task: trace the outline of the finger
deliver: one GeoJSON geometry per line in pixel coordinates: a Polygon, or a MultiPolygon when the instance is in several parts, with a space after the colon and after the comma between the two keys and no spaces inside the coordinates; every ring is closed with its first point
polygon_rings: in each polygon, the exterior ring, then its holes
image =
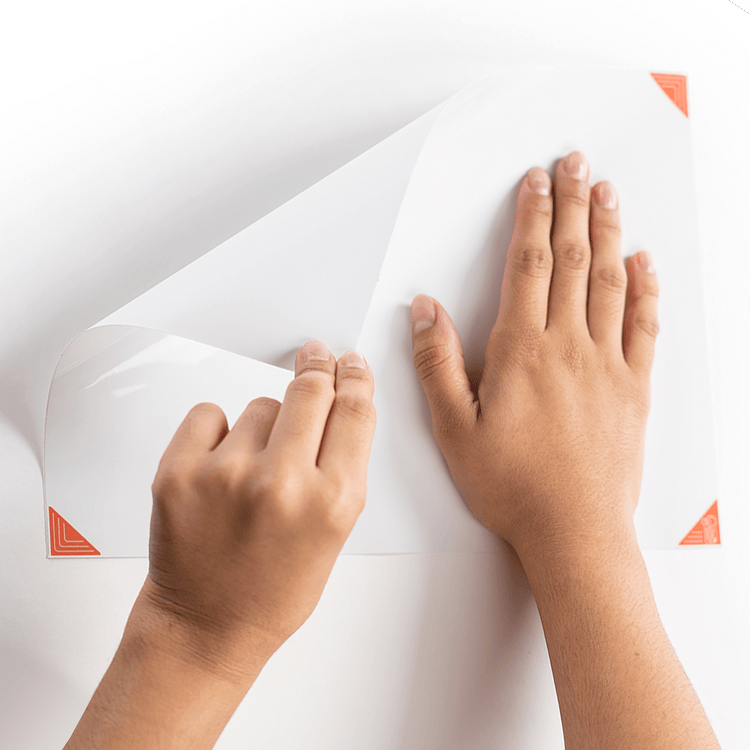
{"type": "Polygon", "coordinates": [[[216,404],[208,402],[202,402],[193,407],[179,426],[162,457],[159,466],[159,471],[170,467],[181,466],[186,467],[194,463],[219,445],[228,432],[228,424],[226,416],[222,409],[216,404]]]}
{"type": "Polygon", "coordinates": [[[621,228],[616,192],[611,182],[605,181],[596,185],[592,191],[591,226],[590,230],[592,253],[588,298],[588,326],[591,337],[596,343],[622,355],[622,341],[623,321],[627,283],[627,275],[620,248],[621,228]]]}
{"type": "Polygon", "coordinates": [[[236,451],[244,455],[252,455],[264,451],[281,406],[278,400],[266,397],[259,397],[250,402],[216,450],[218,452],[236,451]]]}
{"type": "Polygon", "coordinates": [[[640,373],[645,377],[649,376],[653,360],[655,343],[659,330],[657,311],[658,290],[658,282],[649,253],[645,251],[629,258],[627,266],[629,279],[623,335],[623,349],[626,362],[635,371],[640,373]]]}
{"type": "Polygon", "coordinates": [[[449,439],[455,430],[468,428],[476,421],[477,406],[465,368],[459,336],[448,314],[438,302],[425,295],[418,295],[413,301],[411,311],[413,347],[413,360],[430,408],[434,436],[439,441],[444,437],[449,439]]]}
{"type": "Polygon", "coordinates": [[[375,408],[372,401],[374,390],[374,379],[371,371],[361,354],[349,350],[337,363],[334,399],[318,456],[318,466],[320,470],[340,485],[363,487],[366,483],[367,468],[376,422],[375,408]]]}
{"type": "Polygon", "coordinates": [[[546,326],[550,279],[552,274],[553,258],[550,243],[550,233],[553,215],[552,199],[550,195],[551,181],[546,171],[539,167],[533,167],[522,182],[517,200],[515,224],[508,251],[502,284],[500,303],[496,326],[510,326],[517,330],[543,333],[546,326]]]}
{"type": "Polygon", "coordinates": [[[336,360],[326,346],[317,340],[306,343],[298,353],[295,362],[295,378],[288,386],[267,444],[267,450],[272,453],[283,453],[314,465],[319,451],[322,438],[335,393],[334,388],[336,360]]]}
{"type": "Polygon", "coordinates": [[[548,327],[571,329],[588,333],[586,314],[590,260],[589,225],[589,167],[584,155],[579,151],[574,151],[559,163],[556,172],[554,191],[554,223],[552,233],[552,252],[554,260],[549,299],[548,327]]]}

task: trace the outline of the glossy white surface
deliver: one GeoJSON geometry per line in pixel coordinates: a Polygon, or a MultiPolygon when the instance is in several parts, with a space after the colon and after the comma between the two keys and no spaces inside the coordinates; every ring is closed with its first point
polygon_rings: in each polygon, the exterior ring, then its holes
{"type": "MultiPolygon", "coordinates": [[[[742,671],[750,601],[750,476],[750,397],[747,387],[750,256],[744,220],[750,200],[750,101],[747,0],[611,4],[434,0],[353,5],[342,1],[196,4],[136,0],[126,5],[32,2],[8,8],[0,33],[3,76],[0,189],[3,269],[0,278],[0,457],[0,599],[0,747],[40,750],[63,747],[116,649],[126,618],[146,574],[147,560],[50,560],[45,557],[41,464],[47,391],[60,353],[71,338],[498,65],[580,63],[687,69],[692,74],[691,106],[700,246],[706,300],[722,513],[722,547],[645,552],[661,617],[725,750],[746,750],[749,684],[742,671]]],[[[306,748],[357,747],[402,750],[514,747],[563,747],[553,728],[549,673],[545,679],[539,632],[522,589],[503,564],[483,555],[340,557],[314,617],[273,657],[216,746],[228,750],[251,747],[288,748],[298,719],[306,748]],[[486,608],[468,631],[462,613],[485,597],[486,608]],[[491,738],[498,725],[494,711],[509,722],[491,738]]]]}
{"type": "MultiPolygon", "coordinates": [[[[283,399],[283,391],[265,392],[263,376],[253,377],[254,367],[290,360],[303,341],[312,337],[327,341],[335,352],[357,347],[365,354],[375,374],[378,424],[369,467],[367,505],[342,554],[477,552],[492,549],[493,539],[464,506],[433,438],[425,397],[414,370],[408,316],[411,299],[422,290],[439,299],[456,323],[469,369],[482,369],[485,345],[496,316],[506,248],[512,232],[517,189],[529,163],[538,158],[553,174],[558,159],[575,144],[589,155],[592,185],[605,173],[618,185],[622,216],[630,219],[622,236],[625,256],[651,246],[661,281],[659,346],[652,375],[653,387],[642,491],[635,521],[642,548],[676,548],[718,498],[689,121],[647,70],[606,68],[510,68],[478,81],[237,235],[103,320],[113,340],[96,327],[74,339],[75,353],[65,352],[50,393],[45,444],[45,502],[104,556],[147,556],[150,494],[146,491],[171,434],[195,401],[212,401],[232,410],[231,425],[249,400],[263,394],[283,399]],[[177,335],[156,344],[135,329],[123,339],[118,329],[135,324],[177,335]],[[560,113],[553,124],[543,118],[544,102],[560,113]],[[659,176],[644,186],[640,177],[649,167],[659,176]],[[511,121],[506,115],[515,105],[519,111],[511,121]]],[[[50,554],[58,554],[60,530],[50,538],[50,554]]]]}
{"type": "Polygon", "coordinates": [[[180,423],[195,404],[206,401],[221,404],[231,427],[251,400],[263,395],[282,401],[293,372],[203,344],[140,327],[106,326],[93,330],[98,334],[109,333],[109,339],[90,350],[83,362],[64,353],[54,378],[47,416],[47,432],[45,445],[46,497],[48,503],[105,557],[147,557],[152,500],[150,490],[160,459],[180,423]]]}

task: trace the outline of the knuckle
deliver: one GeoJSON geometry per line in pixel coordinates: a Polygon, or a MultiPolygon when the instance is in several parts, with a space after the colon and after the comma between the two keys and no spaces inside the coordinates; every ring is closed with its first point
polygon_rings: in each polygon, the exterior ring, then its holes
{"type": "Polygon", "coordinates": [[[296,510],[296,501],[298,493],[298,485],[296,477],[288,471],[278,468],[260,472],[251,478],[251,489],[253,497],[258,506],[263,508],[265,513],[285,522],[291,520],[296,510]]]}
{"type": "Polygon", "coordinates": [[[276,498],[286,498],[295,494],[296,490],[296,481],[289,471],[279,468],[265,474],[261,485],[263,490],[266,495],[276,498]]]}
{"type": "Polygon", "coordinates": [[[536,368],[545,361],[548,355],[548,338],[543,331],[522,321],[507,324],[501,329],[494,328],[490,335],[485,361],[498,370],[502,370],[509,365],[530,370],[536,368]]]}
{"type": "Polygon", "coordinates": [[[362,395],[350,393],[337,393],[334,400],[333,408],[342,416],[363,422],[369,422],[375,420],[375,409],[371,400],[362,395]]]}
{"type": "Polygon", "coordinates": [[[546,354],[546,348],[544,342],[544,332],[537,329],[526,324],[520,324],[513,329],[514,339],[513,346],[514,356],[519,357],[522,361],[536,363],[542,361],[546,354]]]}
{"type": "Polygon", "coordinates": [[[449,360],[451,355],[450,348],[445,344],[430,344],[414,352],[414,362],[417,372],[422,380],[429,380],[435,376],[449,360]]]}
{"type": "Polygon", "coordinates": [[[322,512],[325,526],[338,534],[348,534],[356,521],[364,506],[363,498],[356,493],[346,492],[339,492],[328,499],[322,505],[322,512]]]}
{"type": "Polygon", "coordinates": [[[563,266],[571,270],[580,271],[587,269],[589,261],[589,251],[580,241],[562,240],[553,244],[555,263],[563,266]]]}
{"type": "Polygon", "coordinates": [[[373,377],[369,368],[349,367],[340,367],[337,372],[337,378],[353,381],[358,381],[368,383],[372,381],[373,377]]]}
{"type": "Polygon", "coordinates": [[[551,219],[553,212],[552,204],[547,197],[540,196],[533,194],[529,194],[523,205],[523,216],[526,220],[534,222],[539,219],[547,221],[551,219]]]}
{"type": "Polygon", "coordinates": [[[633,319],[633,326],[637,329],[653,338],[656,338],[660,330],[658,321],[655,316],[644,314],[636,314],[633,319]]]}
{"type": "Polygon", "coordinates": [[[172,465],[158,470],[151,487],[153,495],[160,497],[164,497],[184,494],[187,490],[191,481],[191,472],[187,467],[176,464],[172,465]]]}
{"type": "Polygon", "coordinates": [[[306,370],[297,375],[290,383],[287,389],[287,393],[291,394],[295,397],[321,398],[330,395],[334,390],[333,380],[330,374],[319,370],[306,370]]]}
{"type": "Polygon", "coordinates": [[[277,400],[269,397],[261,396],[252,400],[249,405],[256,409],[272,411],[277,410],[281,407],[281,403],[277,400]]]}
{"type": "Polygon", "coordinates": [[[203,401],[197,404],[189,411],[185,420],[187,429],[192,433],[198,431],[204,420],[209,417],[213,420],[217,419],[221,420],[226,418],[224,411],[220,406],[209,401],[203,401]]]}
{"type": "Polygon", "coordinates": [[[230,453],[232,452],[219,455],[211,454],[211,460],[206,462],[205,467],[205,471],[211,476],[219,477],[226,481],[230,481],[245,473],[248,463],[247,455],[243,453],[230,453]]]}
{"type": "Polygon", "coordinates": [[[645,296],[658,298],[659,294],[659,285],[655,274],[651,274],[643,281],[643,288],[640,296],[645,296]]]}
{"type": "Polygon", "coordinates": [[[590,207],[588,191],[585,193],[578,189],[573,189],[571,190],[566,190],[556,197],[567,204],[580,209],[584,209],[588,211],[590,207]]]}
{"type": "Polygon", "coordinates": [[[586,367],[586,355],[578,340],[572,337],[563,340],[560,345],[559,352],[559,356],[563,363],[569,371],[575,375],[583,372],[586,367]]]}
{"type": "Polygon", "coordinates": [[[512,255],[513,263],[513,270],[527,276],[535,278],[544,278],[549,276],[552,270],[553,264],[553,258],[551,249],[543,244],[525,243],[521,243],[512,255]]]}
{"type": "Polygon", "coordinates": [[[192,407],[188,413],[184,421],[184,428],[188,434],[195,436],[201,433],[206,423],[222,423],[226,425],[226,416],[221,407],[214,403],[210,402],[201,402],[192,407]]]}
{"type": "Polygon", "coordinates": [[[594,281],[601,287],[618,293],[622,293],[626,290],[627,284],[627,277],[623,268],[612,265],[607,265],[595,269],[592,274],[594,281]]]}
{"type": "Polygon", "coordinates": [[[191,408],[189,413],[194,415],[203,414],[216,414],[223,413],[223,410],[217,404],[210,402],[200,402],[191,408]]]}
{"type": "Polygon", "coordinates": [[[606,215],[598,215],[595,221],[592,221],[591,228],[592,233],[596,236],[607,236],[619,240],[621,236],[621,227],[616,213],[609,213],[606,215]]]}
{"type": "Polygon", "coordinates": [[[543,363],[547,356],[548,352],[548,347],[545,340],[544,333],[535,328],[531,328],[527,326],[520,326],[515,329],[516,339],[513,346],[512,355],[516,362],[528,369],[537,367],[543,363]]]}
{"type": "Polygon", "coordinates": [[[232,456],[223,456],[219,458],[212,455],[209,460],[204,461],[195,471],[194,482],[197,489],[203,492],[220,491],[228,491],[232,485],[238,473],[238,467],[232,456]]]}

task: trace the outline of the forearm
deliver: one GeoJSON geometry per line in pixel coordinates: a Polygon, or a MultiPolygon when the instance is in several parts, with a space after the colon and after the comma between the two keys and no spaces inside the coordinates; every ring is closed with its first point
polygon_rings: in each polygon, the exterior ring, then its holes
{"type": "Polygon", "coordinates": [[[674,651],[658,615],[648,575],[634,532],[629,530],[608,552],[570,553],[560,550],[521,558],[541,616],[557,692],[567,750],[622,749],[661,750],[707,750],[720,748],[702,707],[674,651]]]}
{"type": "MultiPolygon", "coordinates": [[[[230,683],[213,674],[196,660],[190,661],[179,657],[179,650],[168,648],[163,639],[167,634],[152,629],[140,627],[132,614],[119,648],[64,750],[127,750],[157,747],[166,750],[206,750],[212,748],[257,675],[248,680],[244,685],[230,683]]],[[[258,664],[257,673],[262,669],[263,663],[258,664]]]]}

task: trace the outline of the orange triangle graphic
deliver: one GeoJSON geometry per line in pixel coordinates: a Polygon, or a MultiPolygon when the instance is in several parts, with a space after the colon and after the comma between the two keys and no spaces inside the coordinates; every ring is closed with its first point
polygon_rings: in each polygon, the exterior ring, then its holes
{"type": "Polygon", "coordinates": [[[693,528],[683,539],[679,545],[684,545],[721,544],[720,537],[718,510],[718,501],[715,501],[713,504],[693,528]]]}
{"type": "Polygon", "coordinates": [[[662,89],[682,112],[686,117],[688,116],[687,93],[687,77],[682,75],[651,73],[652,76],[662,89]]]}
{"type": "Polygon", "coordinates": [[[93,556],[102,554],[60,515],[51,506],[48,508],[49,514],[51,556],[93,556]]]}

